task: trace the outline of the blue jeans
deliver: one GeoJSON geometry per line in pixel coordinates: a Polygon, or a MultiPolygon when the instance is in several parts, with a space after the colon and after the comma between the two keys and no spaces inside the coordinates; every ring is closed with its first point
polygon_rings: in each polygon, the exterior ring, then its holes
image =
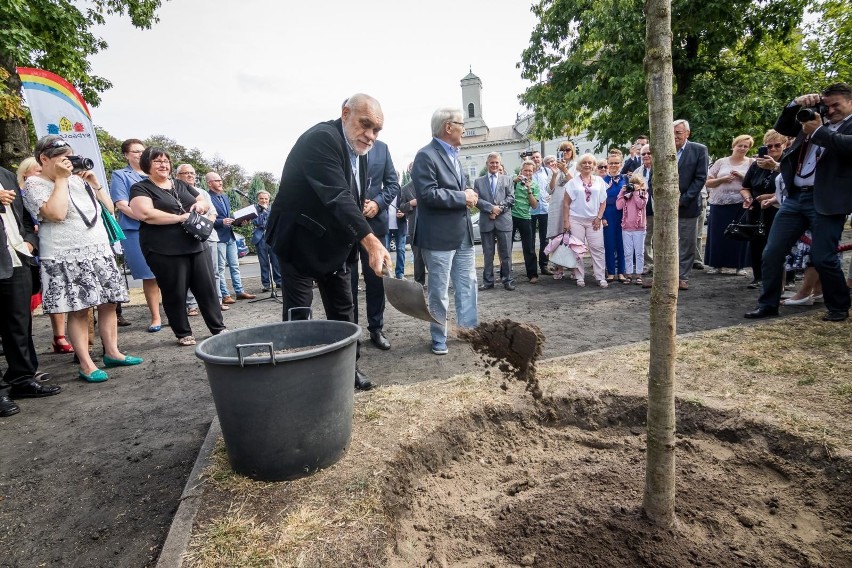
{"type": "Polygon", "coordinates": [[[772,224],[762,259],[762,291],[758,301],[758,307],[778,308],[783,287],[785,274],[784,265],[786,256],[797,239],[810,227],[812,233],[811,261],[819,275],[826,307],[830,311],[848,312],[850,305],[849,293],[836,249],[839,243],[845,221],[845,215],[824,215],[817,213],[814,207],[812,192],[801,192],[787,198],[783,203],[772,224]]]}
{"type": "Polygon", "coordinates": [[[278,257],[271,248],[263,239],[255,244],[258,257],[260,268],[261,283],[263,288],[270,288],[270,282],[274,282],[276,287],[281,288],[282,282],[280,267],[278,257]],[[271,263],[272,280],[270,280],[270,265],[271,263]]]}
{"type": "Polygon", "coordinates": [[[430,323],[430,330],[433,343],[445,344],[447,339],[447,330],[446,323],[449,304],[448,291],[450,280],[453,282],[456,316],[459,327],[476,327],[478,323],[477,298],[477,282],[475,264],[475,251],[471,245],[464,245],[456,250],[444,251],[421,249],[428,272],[428,298],[429,310],[436,319],[444,324],[430,323]]]}
{"type": "Polygon", "coordinates": [[[220,241],[217,245],[218,251],[219,287],[222,296],[229,296],[225,274],[226,263],[230,270],[231,278],[234,289],[237,295],[244,292],[239,268],[237,247],[235,238],[227,242],[220,241]]]}
{"type": "Polygon", "coordinates": [[[396,248],[396,256],[395,277],[400,280],[404,275],[406,235],[397,229],[390,229],[385,238],[385,247],[390,251],[390,242],[395,240],[396,248]]]}

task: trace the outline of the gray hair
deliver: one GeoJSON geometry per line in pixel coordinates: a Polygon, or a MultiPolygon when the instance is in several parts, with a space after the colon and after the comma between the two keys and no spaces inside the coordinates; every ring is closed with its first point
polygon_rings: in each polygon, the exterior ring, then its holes
{"type": "Polygon", "coordinates": [[[502,157],[500,153],[498,152],[490,152],[487,156],[486,161],[490,161],[493,158],[498,158],[502,163],[502,157]]]}
{"type": "Polygon", "coordinates": [[[256,198],[263,194],[264,194],[271,198],[271,195],[269,191],[263,190],[261,190],[256,193],[256,198]]]}
{"type": "Polygon", "coordinates": [[[679,125],[683,125],[685,129],[689,132],[691,132],[691,129],[688,121],[684,119],[678,119],[673,122],[673,128],[678,126],[679,125]]]}
{"type": "Polygon", "coordinates": [[[192,167],[192,165],[188,163],[181,163],[176,167],[175,171],[176,175],[179,175],[183,173],[181,170],[186,167],[192,167]]]}
{"type": "Polygon", "coordinates": [[[436,110],[433,114],[431,120],[431,130],[433,137],[440,138],[443,133],[443,128],[445,124],[458,118],[461,123],[463,120],[463,113],[461,109],[452,107],[443,107],[436,110]]]}

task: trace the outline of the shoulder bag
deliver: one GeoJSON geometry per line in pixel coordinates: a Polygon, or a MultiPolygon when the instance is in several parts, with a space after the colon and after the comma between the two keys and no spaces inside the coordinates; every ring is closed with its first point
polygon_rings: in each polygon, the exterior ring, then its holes
{"type": "Polygon", "coordinates": [[[750,223],[748,218],[750,209],[745,209],[740,218],[730,223],[724,231],[724,235],[731,239],[741,241],[751,241],[758,237],[762,237],[766,235],[763,217],[763,211],[761,208],[757,223],[750,223]]]}

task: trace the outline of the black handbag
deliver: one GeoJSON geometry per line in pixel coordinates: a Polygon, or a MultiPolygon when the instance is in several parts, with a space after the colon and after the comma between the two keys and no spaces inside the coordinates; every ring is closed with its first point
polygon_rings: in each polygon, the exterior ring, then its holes
{"type": "Polygon", "coordinates": [[[750,223],[748,218],[750,209],[746,209],[738,220],[731,222],[724,231],[724,235],[730,239],[747,242],[766,235],[765,227],[763,219],[763,211],[761,208],[757,223],[750,223]]]}
{"type": "Polygon", "coordinates": [[[188,234],[199,241],[203,242],[208,239],[214,227],[213,221],[193,210],[189,212],[189,217],[181,225],[188,234]]]}

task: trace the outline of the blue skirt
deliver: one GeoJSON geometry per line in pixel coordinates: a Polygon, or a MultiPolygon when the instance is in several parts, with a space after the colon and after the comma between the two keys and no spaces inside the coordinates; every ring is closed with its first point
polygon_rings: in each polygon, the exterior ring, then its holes
{"type": "Polygon", "coordinates": [[[724,234],[726,227],[732,222],[740,218],[746,210],[742,207],[741,203],[726,205],[710,205],[708,217],[704,264],[710,267],[719,268],[732,268],[737,270],[750,266],[749,251],[749,243],[728,238],[724,234]]]}
{"type": "Polygon", "coordinates": [[[133,278],[137,280],[156,279],[148,265],[143,255],[139,241],[139,231],[124,229],[126,239],[121,241],[121,245],[124,253],[124,261],[129,269],[133,278]]]}

